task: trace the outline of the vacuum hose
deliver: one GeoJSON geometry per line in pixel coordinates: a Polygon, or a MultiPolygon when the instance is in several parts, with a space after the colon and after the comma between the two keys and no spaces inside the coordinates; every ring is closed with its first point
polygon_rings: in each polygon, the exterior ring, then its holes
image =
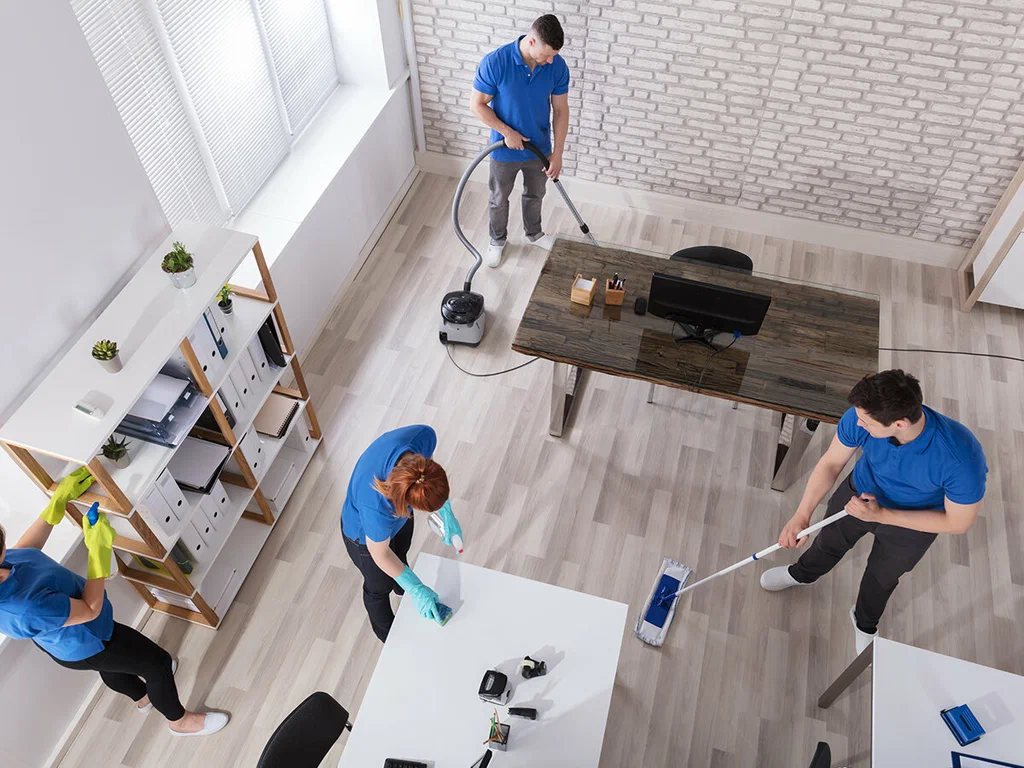
{"type": "MultiPolygon", "coordinates": [[[[496,150],[506,146],[504,140],[500,140],[486,147],[473,159],[461,178],[457,187],[452,206],[452,224],[458,238],[474,257],[474,262],[467,275],[464,285],[464,291],[470,292],[473,277],[482,264],[482,256],[465,235],[461,228],[459,220],[459,209],[464,188],[476,167],[489,155],[496,150]]],[[[566,204],[576,220],[582,233],[595,245],[599,245],[557,178],[554,183],[566,204]]],[[[524,148],[534,153],[543,163],[546,170],[550,165],[547,157],[531,142],[525,140],[524,148]]]]}

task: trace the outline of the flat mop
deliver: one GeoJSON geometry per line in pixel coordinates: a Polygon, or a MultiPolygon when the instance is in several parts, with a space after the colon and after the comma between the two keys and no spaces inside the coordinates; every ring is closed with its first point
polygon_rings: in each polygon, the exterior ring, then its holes
{"type": "MultiPolygon", "coordinates": [[[[679,599],[683,594],[702,585],[767,556],[781,549],[781,545],[777,543],[688,586],[684,586],[692,573],[692,569],[668,557],[664,558],[653,588],[637,620],[634,633],[642,642],[655,647],[662,647],[679,599]]],[[[801,531],[797,536],[798,540],[812,534],[846,516],[844,509],[801,531]]]]}

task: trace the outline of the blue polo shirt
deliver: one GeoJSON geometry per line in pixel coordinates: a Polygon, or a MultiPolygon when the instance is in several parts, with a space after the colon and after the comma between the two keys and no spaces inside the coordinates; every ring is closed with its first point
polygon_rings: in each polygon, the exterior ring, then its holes
{"type": "Polygon", "coordinates": [[[71,662],[86,659],[104,650],[104,642],[110,639],[113,628],[112,606],[105,595],[100,615],[90,622],[68,627],[63,626],[70,614],[70,598],[80,599],[86,582],[84,578],[59,564],[38,549],[30,548],[7,549],[2,567],[11,569],[10,575],[0,584],[0,633],[16,639],[30,639],[58,660],[71,662]]]}
{"type": "MultiPolygon", "coordinates": [[[[546,155],[552,152],[550,113],[550,96],[567,94],[569,85],[569,69],[563,58],[557,54],[550,65],[536,66],[532,72],[522,57],[519,47],[522,37],[487,54],[478,66],[473,85],[475,90],[493,97],[489,105],[500,119],[528,139],[546,155]]],[[[514,150],[504,147],[492,153],[491,157],[498,162],[519,162],[537,158],[530,150],[514,150]]],[[[502,135],[492,129],[490,143],[502,140],[502,135]]]]}
{"type": "Polygon", "coordinates": [[[858,492],[873,494],[882,507],[905,510],[924,510],[943,509],[945,497],[957,504],[972,504],[981,500],[985,494],[987,467],[982,447],[974,436],[964,425],[925,406],[923,410],[926,421],[923,432],[915,439],[903,445],[894,445],[884,438],[874,438],[858,424],[855,408],[850,408],[840,420],[837,433],[839,440],[848,447],[860,447],[863,452],[853,471],[853,483],[858,492]]]}
{"type": "Polygon", "coordinates": [[[435,431],[427,425],[412,425],[387,432],[376,439],[364,452],[357,461],[348,485],[346,498],[342,508],[341,520],[343,534],[348,538],[359,543],[365,543],[366,537],[378,543],[390,539],[408,522],[409,518],[396,516],[392,503],[373,487],[375,477],[385,481],[403,453],[409,452],[431,458],[436,447],[437,440],[435,431]]]}

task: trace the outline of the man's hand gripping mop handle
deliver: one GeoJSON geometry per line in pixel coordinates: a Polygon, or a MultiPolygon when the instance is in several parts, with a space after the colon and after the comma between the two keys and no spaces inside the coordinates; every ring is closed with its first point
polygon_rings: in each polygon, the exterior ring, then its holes
{"type": "MultiPolygon", "coordinates": [[[[740,561],[674,593],[673,597],[678,597],[691,590],[740,568],[748,564],[761,559],[783,548],[777,543],[756,553],[750,557],[740,561]]],[[[812,534],[848,515],[844,509],[801,531],[797,536],[797,540],[801,539],[812,534]]]]}

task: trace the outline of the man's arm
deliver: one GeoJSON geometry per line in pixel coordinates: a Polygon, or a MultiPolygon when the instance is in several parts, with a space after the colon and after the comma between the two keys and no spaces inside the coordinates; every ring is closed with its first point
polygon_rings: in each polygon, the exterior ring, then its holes
{"type": "Polygon", "coordinates": [[[981,505],[981,501],[971,504],[958,504],[946,498],[944,502],[945,510],[896,510],[880,507],[872,494],[865,494],[860,498],[854,498],[847,504],[846,509],[849,514],[867,522],[874,522],[901,527],[922,532],[960,534],[966,533],[976,521],[981,505]]]}
{"type": "Polygon", "coordinates": [[[64,624],[65,627],[86,623],[95,619],[99,616],[103,606],[105,587],[104,578],[95,578],[87,581],[82,593],[81,599],[70,599],[70,613],[64,624]]]}
{"type": "Polygon", "coordinates": [[[13,548],[29,548],[42,549],[52,532],[53,526],[45,520],[41,518],[37,518],[19,539],[13,548]]]}
{"type": "Polygon", "coordinates": [[[796,535],[809,525],[813,512],[831,488],[840,474],[853,456],[856,450],[843,444],[836,435],[825,453],[812,471],[800,503],[795,513],[780,533],[779,544],[785,548],[792,548],[803,545],[807,537],[797,540],[796,535]]]}
{"type": "Polygon", "coordinates": [[[523,142],[530,137],[525,137],[499,119],[495,112],[489,105],[494,97],[473,89],[471,97],[470,109],[472,113],[488,127],[504,136],[507,147],[518,150],[523,149],[523,142]]]}
{"type": "Polygon", "coordinates": [[[559,177],[563,161],[563,155],[569,127],[569,111],[568,94],[552,95],[551,101],[553,116],[554,146],[549,158],[549,167],[546,171],[549,178],[554,179],[559,177]]]}

